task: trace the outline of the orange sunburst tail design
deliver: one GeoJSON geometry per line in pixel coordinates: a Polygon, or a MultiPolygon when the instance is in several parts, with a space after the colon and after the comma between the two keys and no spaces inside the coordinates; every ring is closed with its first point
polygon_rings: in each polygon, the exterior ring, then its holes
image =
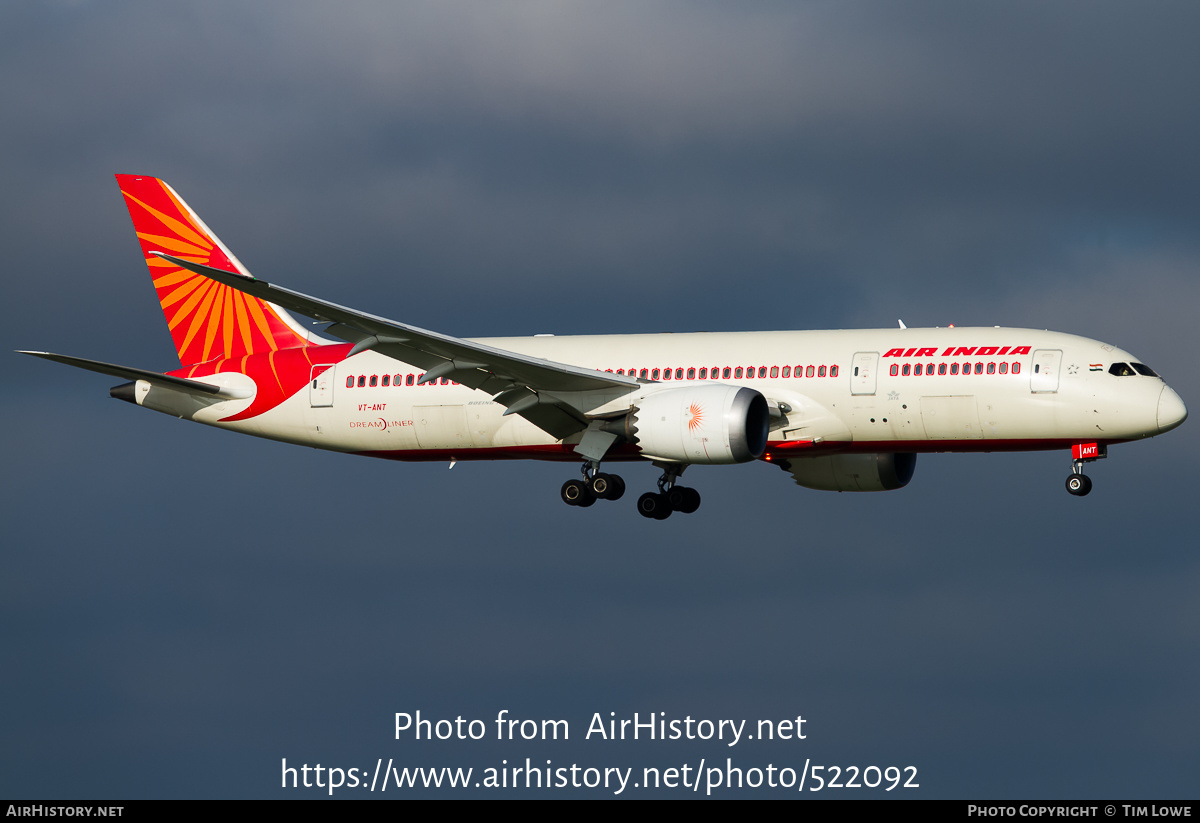
{"type": "Polygon", "coordinates": [[[285,310],[180,267],[153,254],[155,250],[224,270],[250,276],[248,271],[171,187],[162,180],[146,176],[116,174],[182,366],[311,345],[308,335],[285,310]]]}

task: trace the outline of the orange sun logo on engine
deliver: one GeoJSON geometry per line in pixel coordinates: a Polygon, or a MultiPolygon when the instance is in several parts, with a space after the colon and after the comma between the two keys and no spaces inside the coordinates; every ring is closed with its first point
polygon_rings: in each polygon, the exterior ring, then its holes
{"type": "Polygon", "coordinates": [[[688,409],[689,418],[688,423],[688,427],[689,431],[693,431],[701,426],[703,421],[703,409],[701,405],[697,403],[692,403],[688,409]]]}

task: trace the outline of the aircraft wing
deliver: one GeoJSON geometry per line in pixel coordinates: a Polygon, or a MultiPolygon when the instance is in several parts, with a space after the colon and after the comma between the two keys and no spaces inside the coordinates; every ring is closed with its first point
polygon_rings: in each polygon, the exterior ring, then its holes
{"type": "Polygon", "coordinates": [[[586,428],[589,421],[582,412],[561,399],[542,393],[630,390],[640,385],[636,378],[560,363],[476,343],[375,316],[295,292],[259,279],[216,268],[156,251],[158,257],[248,294],[319,321],[332,323],[326,332],[354,344],[351,354],[369,349],[426,370],[422,384],[444,377],[490,394],[511,413],[519,414],[560,439],[586,428]]]}

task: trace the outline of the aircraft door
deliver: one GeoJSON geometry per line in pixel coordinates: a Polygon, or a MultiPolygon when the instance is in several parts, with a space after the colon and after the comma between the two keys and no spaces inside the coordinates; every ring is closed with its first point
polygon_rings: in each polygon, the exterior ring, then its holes
{"type": "Polygon", "coordinates": [[[876,375],[879,357],[878,352],[860,352],[854,354],[851,372],[851,395],[874,395],[876,391],[876,375]]]}
{"type": "Polygon", "coordinates": [[[313,365],[310,371],[309,394],[311,407],[329,407],[333,405],[333,400],[335,365],[313,365]]]}
{"type": "Polygon", "coordinates": [[[1033,354],[1031,377],[1031,393],[1052,393],[1058,391],[1062,354],[1062,350],[1036,350],[1033,354]]]}

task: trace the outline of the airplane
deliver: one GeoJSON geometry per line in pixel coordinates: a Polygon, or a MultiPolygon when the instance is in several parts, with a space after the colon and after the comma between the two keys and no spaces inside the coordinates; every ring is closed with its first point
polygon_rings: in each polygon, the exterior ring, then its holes
{"type": "Polygon", "coordinates": [[[255,278],[169,185],[153,176],[116,175],[182,366],[164,373],[46,352],[20,352],[123,379],[110,396],[156,411],[241,433],[323,449],[400,461],[532,459],[580,463],[581,477],[562,484],[561,500],[577,508],[624,496],[623,478],[601,470],[602,463],[648,461],[662,471],[655,489],[639,496],[638,513],[654,520],[699,509],[700,492],[676,482],[688,467],[761,461],[778,465],[801,487],[838,491],[880,491],[904,488],[913,477],[917,453],[1072,449],[1067,491],[1081,497],[1093,487],[1083,465],[1106,457],[1108,446],[1155,436],[1179,426],[1188,417],[1184,402],[1156,373],[1129,352],[1068,333],[999,327],[952,327],[858,330],[650,334],[461,339],[343,307],[255,278]],[[292,311],[323,326],[322,337],[297,322],[292,311]]]}

